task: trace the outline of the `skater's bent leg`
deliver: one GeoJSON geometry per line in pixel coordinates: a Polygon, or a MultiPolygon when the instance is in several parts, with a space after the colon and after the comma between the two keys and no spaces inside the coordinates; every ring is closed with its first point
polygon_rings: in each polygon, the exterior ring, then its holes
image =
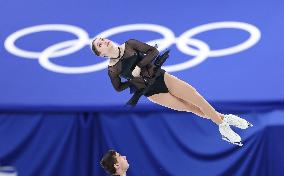
{"type": "Polygon", "coordinates": [[[150,101],[163,106],[169,108],[179,111],[191,112],[197,115],[198,116],[205,118],[207,118],[203,112],[197,107],[192,104],[186,102],[174,96],[169,93],[158,93],[160,94],[155,94],[147,98],[150,100],[150,101]]]}
{"type": "Polygon", "coordinates": [[[165,73],[164,79],[170,93],[175,96],[185,101],[193,104],[197,106],[204,113],[206,117],[210,117],[212,121],[216,123],[217,124],[219,124],[223,122],[222,117],[196,90],[196,89],[187,83],[179,79],[174,76],[167,73],[165,73]]]}

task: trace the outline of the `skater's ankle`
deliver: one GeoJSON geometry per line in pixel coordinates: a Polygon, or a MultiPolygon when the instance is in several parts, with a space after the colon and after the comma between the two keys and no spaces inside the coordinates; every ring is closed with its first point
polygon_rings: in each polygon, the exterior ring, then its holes
{"type": "Polygon", "coordinates": [[[220,120],[222,121],[214,122],[214,123],[218,125],[219,127],[219,125],[224,123],[224,120],[220,120]]]}
{"type": "Polygon", "coordinates": [[[225,114],[219,113],[218,113],[221,119],[224,120],[225,114]]]}

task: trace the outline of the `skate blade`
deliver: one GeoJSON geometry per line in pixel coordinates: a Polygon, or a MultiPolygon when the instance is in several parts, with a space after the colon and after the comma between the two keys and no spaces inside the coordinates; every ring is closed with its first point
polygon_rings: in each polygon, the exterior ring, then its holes
{"type": "Polygon", "coordinates": [[[230,143],[235,144],[233,145],[243,146],[242,142],[240,141],[241,142],[236,142],[230,141],[227,137],[223,136],[222,135],[222,139],[230,143]]]}
{"type": "Polygon", "coordinates": [[[253,125],[249,122],[247,122],[249,127],[253,127],[253,125]]]}

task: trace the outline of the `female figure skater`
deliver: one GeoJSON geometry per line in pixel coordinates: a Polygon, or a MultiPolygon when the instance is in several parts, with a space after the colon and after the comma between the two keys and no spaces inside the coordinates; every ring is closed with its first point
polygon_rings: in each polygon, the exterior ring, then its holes
{"type": "Polygon", "coordinates": [[[122,91],[129,87],[134,86],[136,90],[141,90],[147,87],[147,80],[155,77],[154,85],[152,83],[147,91],[143,93],[149,100],[160,105],[179,111],[191,112],[201,117],[210,119],[219,126],[219,132],[221,133],[222,139],[237,145],[242,146],[241,137],[230,128],[230,124],[242,129],[245,129],[253,125],[244,119],[232,114],[222,114],[216,111],[197,91],[194,87],[172,75],[159,67],[157,73],[155,70],[155,65],[151,62],[158,56],[159,51],[154,47],[134,39],[130,39],[121,45],[119,47],[109,39],[101,38],[95,38],[92,42],[92,50],[97,56],[109,58],[108,74],[116,91],[122,91]],[[129,77],[128,81],[121,82],[121,77],[129,77]],[[141,57],[141,52],[144,57],[140,60],[136,58],[141,57]],[[139,60],[131,67],[136,60],[139,60]],[[126,73],[125,70],[129,70],[126,73]]]}

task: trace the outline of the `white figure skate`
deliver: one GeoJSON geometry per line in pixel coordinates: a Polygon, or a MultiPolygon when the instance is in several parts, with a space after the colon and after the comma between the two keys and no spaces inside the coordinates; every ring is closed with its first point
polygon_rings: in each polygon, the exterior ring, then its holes
{"type": "Polygon", "coordinates": [[[230,128],[229,124],[225,121],[224,121],[220,124],[219,125],[219,132],[221,133],[222,139],[236,145],[241,146],[243,145],[241,141],[241,137],[230,128]]]}
{"type": "Polygon", "coordinates": [[[254,126],[249,122],[242,118],[232,114],[225,114],[224,117],[224,119],[222,119],[230,125],[232,125],[241,129],[245,129],[249,127],[250,127],[254,126]]]}

